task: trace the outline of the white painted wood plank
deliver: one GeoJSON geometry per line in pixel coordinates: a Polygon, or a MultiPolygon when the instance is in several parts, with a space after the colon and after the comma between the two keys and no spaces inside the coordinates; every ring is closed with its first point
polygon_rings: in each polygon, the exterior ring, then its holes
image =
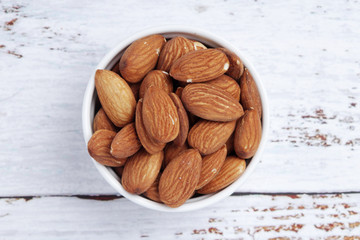
{"type": "Polygon", "coordinates": [[[360,32],[360,3],[356,1],[315,1],[307,0],[298,2],[280,1],[273,2],[257,1],[250,2],[226,1],[221,2],[213,0],[202,3],[191,0],[165,3],[161,1],[140,1],[136,2],[107,0],[91,2],[79,1],[17,1],[1,0],[0,7],[0,196],[58,194],[113,194],[114,190],[99,176],[87,155],[81,132],[81,102],[87,81],[95,65],[110,48],[129,35],[147,27],[173,23],[201,27],[222,36],[237,46],[252,59],[262,78],[269,96],[271,109],[271,131],[262,162],[240,191],[263,192],[281,192],[360,191],[358,170],[360,166],[359,156],[360,90],[360,47],[358,43],[360,32]]]}
{"type": "Polygon", "coordinates": [[[280,196],[250,195],[231,197],[209,208],[187,213],[161,213],[139,207],[123,198],[109,201],[88,200],[64,197],[36,198],[27,201],[23,199],[0,199],[0,239],[77,239],[211,239],[268,239],[278,237],[285,239],[339,239],[345,237],[358,237],[360,233],[360,194],[331,194],[329,195],[300,195],[280,196]]]}

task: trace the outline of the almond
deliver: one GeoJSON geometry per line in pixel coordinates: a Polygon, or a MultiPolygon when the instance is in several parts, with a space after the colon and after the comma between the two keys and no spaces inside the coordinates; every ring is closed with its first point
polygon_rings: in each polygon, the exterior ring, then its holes
{"type": "Polygon", "coordinates": [[[226,122],[218,122],[203,120],[199,120],[190,130],[188,137],[188,142],[189,146],[199,150],[202,155],[207,155],[215,152],[223,146],[231,135],[235,129],[236,121],[226,122]]]}
{"type": "Polygon", "coordinates": [[[240,100],[240,87],[238,83],[232,78],[226,75],[223,75],[213,80],[206,82],[206,84],[209,84],[223,90],[228,93],[239,102],[240,100]]]}
{"type": "Polygon", "coordinates": [[[129,86],[124,79],[123,79],[117,74],[111,71],[107,70],[97,70],[95,76],[95,84],[98,96],[102,106],[106,114],[109,118],[116,126],[121,127],[133,121],[135,110],[136,103],[135,98],[129,86]]]}
{"type": "Polygon", "coordinates": [[[88,151],[91,157],[101,164],[106,166],[115,167],[119,167],[124,165],[126,161],[126,158],[117,158],[113,157],[110,153],[110,146],[112,141],[116,134],[116,132],[104,129],[102,129],[95,132],[90,139],[88,143],[88,151]]]}
{"type": "Polygon", "coordinates": [[[202,161],[202,165],[200,178],[196,188],[196,190],[201,188],[211,181],[218,173],[220,170],[224,162],[227,155],[226,145],[223,145],[219,150],[211,154],[205,156],[202,161]]]}
{"type": "Polygon", "coordinates": [[[197,150],[193,149],[189,149],[184,151],[177,157],[170,162],[165,169],[160,177],[159,188],[160,199],[168,206],[173,208],[178,207],[184,203],[188,199],[193,195],[196,186],[199,180],[201,169],[201,156],[197,150]]]}
{"type": "Polygon", "coordinates": [[[203,82],[211,80],[216,78],[224,74],[228,70],[229,66],[229,61],[225,54],[219,50],[213,49],[203,49],[201,50],[193,51],[186,54],[174,62],[170,70],[170,75],[177,80],[190,83],[203,82]]]}
{"type": "Polygon", "coordinates": [[[233,52],[225,48],[216,48],[219,50],[225,53],[229,60],[230,64],[230,66],[228,70],[225,74],[230,76],[231,77],[236,80],[239,80],[242,75],[244,71],[244,65],[240,58],[233,52]]]}
{"type": "Polygon", "coordinates": [[[238,120],[235,132],[234,139],[234,148],[237,156],[241,158],[247,159],[252,157],[255,153],[259,145],[261,138],[261,124],[260,119],[256,110],[252,109],[246,111],[243,117],[238,120]]]}
{"type": "Polygon", "coordinates": [[[244,109],[245,110],[256,109],[258,113],[260,118],[261,118],[262,114],[262,107],[260,95],[256,84],[252,76],[248,70],[249,69],[245,69],[244,73],[241,78],[240,81],[240,87],[242,91],[241,96],[241,103],[244,109]]]}
{"type": "Polygon", "coordinates": [[[227,154],[230,155],[234,150],[234,140],[235,130],[233,133],[226,142],[227,154]]]}
{"type": "Polygon", "coordinates": [[[124,158],[129,157],[133,155],[138,151],[139,151],[142,145],[141,144],[136,133],[135,127],[135,123],[130,123],[121,129],[116,135],[112,142],[111,146],[111,150],[110,152],[114,157],[119,158],[124,158]]]}
{"type": "Polygon", "coordinates": [[[167,72],[159,70],[151,70],[145,77],[141,84],[139,94],[139,98],[143,98],[146,91],[150,86],[156,86],[159,88],[164,90],[165,92],[170,93],[173,91],[173,84],[172,80],[167,72]]]}
{"type": "Polygon", "coordinates": [[[185,144],[178,146],[180,145],[177,145],[173,142],[169,143],[168,143],[164,150],[164,167],[166,167],[170,161],[176,157],[183,151],[188,149],[188,146],[186,142],[185,144]]]}
{"type": "Polygon", "coordinates": [[[235,120],[239,118],[243,115],[243,111],[242,107],[238,101],[223,90],[209,84],[200,83],[202,84],[191,84],[185,87],[182,93],[182,101],[186,109],[193,114],[201,118],[213,121],[231,121],[235,120]]]}
{"type": "Polygon", "coordinates": [[[119,178],[121,178],[124,166],[123,168],[123,166],[121,167],[114,167],[113,169],[116,174],[119,178]]]}
{"type": "Polygon", "coordinates": [[[150,137],[159,142],[165,143],[169,142],[173,140],[178,136],[179,132],[179,119],[178,115],[177,110],[173,102],[167,93],[163,90],[155,86],[151,86],[145,93],[143,103],[142,112],[143,122],[147,132],[150,137]]]}
{"type": "Polygon", "coordinates": [[[126,161],[122,175],[122,185],[126,191],[130,193],[137,194],[141,194],[148,190],[154,182],[160,171],[163,159],[163,152],[161,151],[155,154],[150,154],[143,149],[142,149],[126,161]]]}
{"type": "Polygon", "coordinates": [[[142,82],[137,82],[139,83],[128,83],[128,84],[132,91],[136,100],[137,102],[139,98],[139,94],[141,83],[142,82]]]}
{"type": "Polygon", "coordinates": [[[200,42],[194,40],[190,40],[193,42],[194,48],[195,50],[206,49],[208,48],[203,44],[200,42]]]}
{"type": "Polygon", "coordinates": [[[121,75],[129,82],[134,83],[141,81],[150,70],[154,69],[158,60],[160,52],[166,41],[164,37],[160,35],[149,35],[151,36],[144,37],[133,42],[125,51],[120,60],[119,67],[121,75]]]}
{"type": "Polygon", "coordinates": [[[246,168],[246,164],[245,160],[238,158],[234,156],[228,156],[225,160],[225,161],[218,174],[210,182],[200,189],[197,192],[201,194],[209,194],[214,193],[228,186],[235,181],[242,175],[246,168]]]}
{"type": "Polygon", "coordinates": [[[160,175],[158,175],[158,177],[156,179],[150,187],[144,194],[146,197],[156,202],[161,202],[159,194],[158,186],[159,184],[160,175]]]}
{"type": "Polygon", "coordinates": [[[169,95],[173,102],[177,110],[178,115],[179,119],[179,133],[177,137],[173,140],[174,144],[179,145],[184,145],[184,144],[186,141],[189,129],[189,121],[187,113],[180,99],[175,93],[172,93],[169,95]]]}
{"type": "Polygon", "coordinates": [[[110,130],[116,132],[116,128],[109,118],[107,116],[103,108],[100,108],[96,115],[95,114],[93,126],[94,130],[95,133],[97,130],[104,129],[110,130]]]}
{"type": "Polygon", "coordinates": [[[184,88],[182,87],[178,87],[175,92],[176,95],[181,99],[182,92],[184,88]]]}
{"type": "Polygon", "coordinates": [[[119,66],[119,62],[115,62],[117,63],[112,67],[111,71],[116,72],[114,73],[120,74],[119,66]]]}
{"type": "Polygon", "coordinates": [[[163,70],[167,72],[169,72],[172,65],[175,61],[185,54],[191,51],[195,50],[194,45],[189,39],[182,37],[174,37],[166,43],[165,44],[160,54],[157,66],[157,69],[163,70]]]}
{"type": "Polygon", "coordinates": [[[142,107],[143,103],[141,98],[138,102],[136,109],[135,125],[137,134],[142,145],[148,153],[153,154],[154,154],[160,151],[164,148],[166,144],[157,142],[150,137],[147,133],[144,126],[142,116],[142,107]]]}

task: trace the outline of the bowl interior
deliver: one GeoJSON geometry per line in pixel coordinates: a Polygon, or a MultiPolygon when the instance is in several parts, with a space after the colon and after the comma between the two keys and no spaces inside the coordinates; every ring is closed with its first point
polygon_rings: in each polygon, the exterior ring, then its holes
{"type": "Polygon", "coordinates": [[[155,210],[171,212],[181,212],[199,209],[210,205],[230,195],[241,185],[254,169],[257,164],[260,160],[260,156],[263,150],[268,127],[268,111],[266,94],[258,75],[251,63],[243,56],[239,50],[223,39],[202,30],[185,27],[161,27],[146,30],[138,33],[120,43],[103,58],[94,71],[89,81],[84,98],[83,107],[83,129],[85,142],[87,143],[93,133],[93,121],[95,113],[99,105],[94,84],[94,77],[96,69],[112,69],[115,64],[117,64],[125,50],[133,41],[142,37],[153,34],[160,34],[167,38],[172,38],[176,36],[182,36],[194,40],[199,41],[210,47],[224,47],[236,53],[241,59],[252,75],[258,87],[262,102],[263,113],[262,120],[262,138],[257,152],[248,164],[245,171],[239,179],[224,189],[214,194],[210,194],[196,197],[190,199],[184,204],[177,208],[172,208],[168,207],[164,204],[158,203],[141,196],[131,194],[124,190],[117,175],[110,167],[106,167],[93,160],[96,167],[109,184],[122,195],[132,201],[142,206],[155,210]]]}

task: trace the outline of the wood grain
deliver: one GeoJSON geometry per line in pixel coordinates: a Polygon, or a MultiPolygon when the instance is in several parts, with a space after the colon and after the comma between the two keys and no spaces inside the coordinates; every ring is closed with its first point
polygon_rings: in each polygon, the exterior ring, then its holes
{"type": "Polygon", "coordinates": [[[174,219],[174,214],[157,212],[140,207],[123,198],[112,199],[95,197],[86,199],[73,197],[48,197],[28,199],[4,198],[0,200],[0,239],[66,239],[70,238],[83,239],[137,239],[255,239],[273,239],[277,237],[287,239],[343,239],[347,237],[355,239],[360,235],[360,222],[359,218],[360,210],[360,194],[329,194],[325,195],[249,195],[232,196],[208,208],[194,212],[182,213],[177,213],[174,219]],[[188,219],[192,219],[190,224],[188,219]]]}

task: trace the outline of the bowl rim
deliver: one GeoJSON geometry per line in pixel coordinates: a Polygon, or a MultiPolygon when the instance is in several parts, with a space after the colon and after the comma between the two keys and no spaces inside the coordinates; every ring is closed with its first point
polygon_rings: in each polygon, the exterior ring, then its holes
{"type": "Polygon", "coordinates": [[[162,203],[158,203],[141,196],[129,193],[123,189],[119,181],[119,177],[115,173],[110,167],[103,166],[89,156],[97,169],[106,181],[120,194],[131,201],[141,206],[154,210],[166,212],[183,212],[197,210],[211,205],[229,196],[237,190],[245,181],[255,169],[257,164],[260,162],[260,158],[264,149],[269,127],[268,100],[263,84],[258,73],[252,64],[242,52],[225,39],[205,30],[189,26],[175,25],[167,25],[157,27],[147,28],[132,35],[121,41],[104,56],[94,70],[90,78],[85,91],[82,108],[82,124],[84,140],[86,145],[93,133],[92,126],[95,108],[94,106],[96,97],[95,85],[94,80],[96,69],[110,69],[110,63],[116,61],[115,58],[128,46],[134,41],[142,37],[154,34],[161,34],[167,36],[186,36],[198,41],[204,42],[207,44],[220,46],[228,49],[232,51],[240,57],[244,64],[250,72],[258,88],[262,103],[262,137],[256,153],[248,165],[244,173],[233,183],[219,192],[202,196],[188,200],[181,206],[177,208],[171,208],[162,203]]]}

